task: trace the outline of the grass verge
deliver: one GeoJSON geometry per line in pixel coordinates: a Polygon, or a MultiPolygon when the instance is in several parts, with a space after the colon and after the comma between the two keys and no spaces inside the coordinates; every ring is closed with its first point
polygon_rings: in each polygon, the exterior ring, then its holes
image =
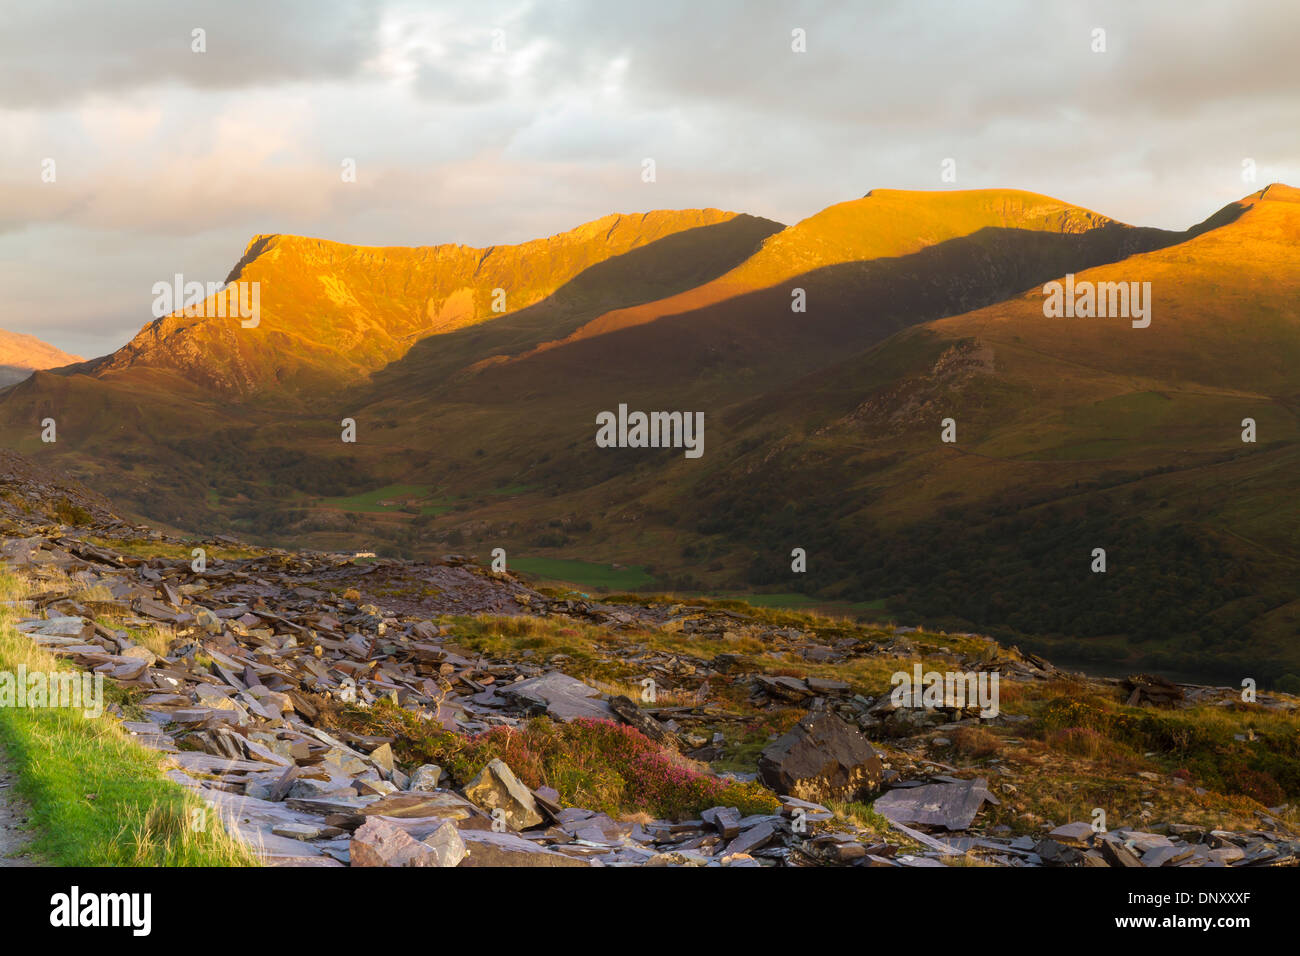
{"type": "MultiPolygon", "coordinates": [[[[90,719],[78,709],[0,707],[0,748],[18,777],[17,789],[30,808],[33,840],[24,848],[39,863],[57,866],[227,866],[258,865],[253,853],[227,833],[206,803],[163,775],[158,754],[131,740],[111,715],[90,719]]],[[[0,671],[16,674],[20,666],[30,673],[72,669],[16,630],[13,606],[0,607],[0,671]]],[[[29,590],[25,581],[10,574],[0,575],[0,596],[10,602],[22,599],[29,590]]],[[[106,683],[105,697],[113,698],[106,683]]]]}

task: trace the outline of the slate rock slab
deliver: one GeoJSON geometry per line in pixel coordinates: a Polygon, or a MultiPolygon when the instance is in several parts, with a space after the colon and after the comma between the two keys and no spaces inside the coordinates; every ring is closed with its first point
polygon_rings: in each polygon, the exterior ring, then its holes
{"type": "Polygon", "coordinates": [[[587,861],[548,850],[514,834],[487,830],[462,830],[460,834],[466,845],[468,853],[461,866],[468,867],[570,867],[590,865],[587,861]]]}
{"type": "Polygon", "coordinates": [[[957,783],[940,783],[905,789],[892,790],[874,801],[874,809],[893,822],[900,823],[940,826],[951,831],[968,829],[983,804],[990,796],[984,777],[957,783]]]}
{"type": "Polygon", "coordinates": [[[496,757],[464,789],[465,796],[475,804],[490,813],[499,809],[504,813],[505,822],[515,830],[521,830],[541,824],[543,819],[530,790],[520,782],[504,762],[496,757]]]}
{"type": "Polygon", "coordinates": [[[499,694],[527,706],[541,707],[554,718],[566,722],[579,718],[610,719],[614,716],[608,704],[601,698],[598,690],[560,672],[553,672],[508,685],[499,689],[499,694]]]}
{"type": "Polygon", "coordinates": [[[859,799],[879,788],[884,770],[871,744],[854,725],[830,713],[808,715],[788,733],[764,749],[758,763],[759,780],[779,794],[790,795],[802,800],[821,802],[829,799],[851,801],[859,799]]]}
{"type": "Polygon", "coordinates": [[[658,720],[646,713],[630,698],[620,695],[610,699],[607,705],[617,718],[642,733],[653,741],[662,745],[677,747],[677,738],[663,726],[658,720]]]}

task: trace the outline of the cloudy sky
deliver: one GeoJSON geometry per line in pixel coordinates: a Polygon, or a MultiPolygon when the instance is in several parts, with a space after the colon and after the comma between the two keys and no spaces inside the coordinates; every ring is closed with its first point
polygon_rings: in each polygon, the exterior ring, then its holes
{"type": "Polygon", "coordinates": [[[116,0],[110,3],[4,0],[0,64],[0,328],[33,334],[87,357],[116,349],[151,318],[152,285],[179,272],[188,280],[221,281],[254,234],[284,232],[373,245],[501,244],[554,234],[610,212],[712,206],[793,222],[874,188],[1018,187],[1051,194],[1135,224],[1183,228],[1274,180],[1300,184],[1300,5],[1290,0],[1047,3],[1040,0],[864,0],[820,3],[755,0],[476,0],[469,2],[394,0],[116,0]],[[941,163],[955,159],[956,184],[941,181],[941,163]],[[656,182],[641,181],[643,159],[655,159],[656,182]],[[806,53],[791,50],[794,30],[806,35],[806,53]],[[344,161],[356,162],[356,182],[343,182],[344,161]],[[205,30],[206,52],[194,52],[194,30],[205,30]],[[1105,52],[1094,52],[1096,29],[1104,29],[1105,52]],[[1242,177],[1246,159],[1255,163],[1255,181],[1242,177]]]}

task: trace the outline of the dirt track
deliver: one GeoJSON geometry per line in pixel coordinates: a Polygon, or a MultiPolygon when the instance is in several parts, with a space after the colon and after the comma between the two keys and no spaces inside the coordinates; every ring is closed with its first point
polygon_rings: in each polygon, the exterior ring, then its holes
{"type": "Polygon", "coordinates": [[[4,755],[0,752],[0,867],[13,867],[34,865],[30,860],[22,856],[15,856],[28,841],[27,833],[23,828],[27,820],[26,808],[14,792],[15,776],[4,762],[4,755]]]}

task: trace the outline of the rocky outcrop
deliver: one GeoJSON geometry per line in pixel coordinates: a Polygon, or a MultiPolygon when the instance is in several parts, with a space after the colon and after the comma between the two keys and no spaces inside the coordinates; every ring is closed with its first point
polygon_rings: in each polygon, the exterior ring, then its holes
{"type": "Polygon", "coordinates": [[[856,727],[831,714],[815,714],[805,718],[791,731],[763,750],[758,766],[759,779],[778,793],[812,801],[836,800],[851,801],[862,799],[879,788],[883,773],[881,762],[870,743],[856,727]]]}

